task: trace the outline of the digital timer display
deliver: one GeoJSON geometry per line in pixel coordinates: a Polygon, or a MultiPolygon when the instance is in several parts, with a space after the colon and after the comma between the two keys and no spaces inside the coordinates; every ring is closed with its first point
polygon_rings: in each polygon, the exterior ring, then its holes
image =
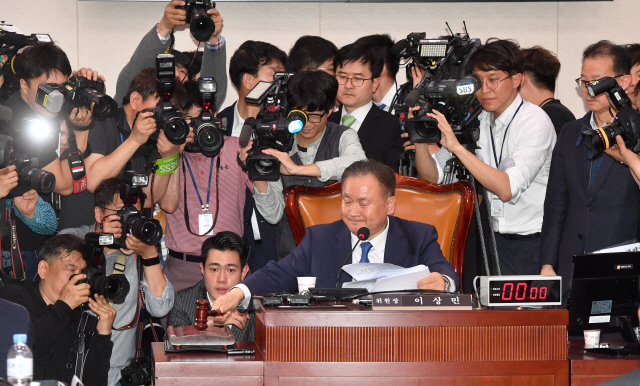
{"type": "Polygon", "coordinates": [[[530,306],[561,305],[561,278],[556,276],[526,275],[513,275],[511,276],[488,276],[480,277],[481,281],[480,290],[481,304],[487,306],[530,306]]]}

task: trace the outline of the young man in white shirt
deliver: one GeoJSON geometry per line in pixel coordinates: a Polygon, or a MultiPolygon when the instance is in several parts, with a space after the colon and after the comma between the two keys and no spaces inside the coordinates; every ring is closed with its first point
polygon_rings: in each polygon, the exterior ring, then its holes
{"type": "MultiPolygon", "coordinates": [[[[523,100],[519,94],[524,68],[522,55],[517,44],[507,40],[493,40],[484,45],[469,58],[466,72],[473,72],[481,79],[481,88],[475,93],[484,110],[480,117],[480,137],[477,144],[479,148],[474,155],[459,143],[444,115],[434,110],[429,116],[437,120],[442,134],[440,144],[456,156],[474,178],[488,190],[484,198],[491,211],[491,225],[495,234],[500,266],[502,274],[539,274],[540,238],[543,215],[543,208],[552,152],[556,139],[554,127],[547,114],[539,107],[523,100]]],[[[419,175],[432,173],[437,169],[440,183],[445,175],[432,157],[416,157],[419,175]]],[[[419,146],[415,152],[428,151],[426,146],[419,146]]]]}

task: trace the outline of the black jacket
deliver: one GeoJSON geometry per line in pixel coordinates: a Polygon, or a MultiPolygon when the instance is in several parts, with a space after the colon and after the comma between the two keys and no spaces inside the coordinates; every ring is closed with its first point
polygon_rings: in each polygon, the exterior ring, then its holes
{"type": "MultiPolygon", "coordinates": [[[[396,172],[398,172],[399,166],[399,157],[404,151],[399,119],[395,116],[378,108],[374,104],[362,123],[358,131],[358,136],[367,158],[377,160],[389,166],[396,172]]],[[[328,121],[341,124],[341,118],[343,106],[341,106],[339,110],[330,115],[328,121]]]]}
{"type": "MultiPolygon", "coordinates": [[[[75,371],[75,355],[71,368],[67,368],[77,332],[82,312],[79,307],[73,310],[64,302],[59,299],[54,305],[47,305],[39,292],[39,282],[20,282],[10,284],[0,289],[0,297],[23,306],[29,311],[34,339],[33,351],[34,365],[33,380],[56,380],[70,383],[75,371]]],[[[107,385],[109,366],[113,345],[111,341],[111,335],[98,335],[94,328],[84,331],[91,336],[87,346],[88,352],[84,368],[84,375],[82,380],[85,385],[107,385]]],[[[95,326],[96,317],[90,316],[87,326],[95,326]]]]}
{"type": "Polygon", "coordinates": [[[582,139],[580,144],[576,146],[582,131],[591,128],[590,123],[591,112],[584,117],[563,126],[553,152],[545,200],[542,233],[540,265],[550,264],[563,279],[563,293],[569,289],[571,277],[573,256],[594,251],[637,238],[638,206],[640,202],[640,189],[634,180],[627,166],[615,160],[605,153],[589,194],[588,189],[587,154],[586,139],[582,139]]]}

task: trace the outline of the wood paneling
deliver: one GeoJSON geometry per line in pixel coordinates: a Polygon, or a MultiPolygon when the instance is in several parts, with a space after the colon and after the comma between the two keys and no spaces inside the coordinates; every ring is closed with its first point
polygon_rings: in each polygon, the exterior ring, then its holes
{"type": "MultiPolygon", "coordinates": [[[[583,350],[584,344],[584,340],[580,339],[571,339],[569,345],[569,351],[568,356],[571,362],[571,382],[572,386],[594,386],[640,368],[640,356],[628,356],[618,357],[599,354],[588,353],[583,350]]],[[[621,346],[624,342],[620,340],[618,341],[610,341],[611,345],[621,346]]]]}

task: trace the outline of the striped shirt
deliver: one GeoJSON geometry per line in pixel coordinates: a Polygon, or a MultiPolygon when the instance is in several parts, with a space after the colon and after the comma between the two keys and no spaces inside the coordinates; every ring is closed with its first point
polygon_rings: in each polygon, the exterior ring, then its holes
{"type": "MultiPolygon", "coordinates": [[[[243,217],[246,189],[253,191],[253,185],[237,162],[237,150],[240,149],[238,138],[225,136],[225,143],[220,153],[219,186],[220,201],[217,221],[213,230],[213,234],[223,231],[231,231],[242,236],[244,231],[243,217]]],[[[192,234],[187,230],[184,214],[184,197],[185,179],[186,185],[190,230],[195,233],[202,233],[199,229],[199,215],[203,213],[188,167],[184,166],[186,176],[183,172],[182,160],[179,168],[180,176],[180,196],[178,206],[175,212],[171,214],[167,214],[166,245],[169,249],[192,255],[200,255],[202,243],[210,236],[197,236],[192,234]]],[[[207,196],[207,189],[211,167],[211,158],[200,154],[184,152],[187,159],[197,186],[202,201],[206,206],[207,196]]],[[[211,178],[211,187],[209,205],[209,211],[213,216],[214,222],[216,215],[216,170],[214,169],[211,178]]],[[[215,169],[217,161],[214,157],[213,165],[215,169]]]]}

